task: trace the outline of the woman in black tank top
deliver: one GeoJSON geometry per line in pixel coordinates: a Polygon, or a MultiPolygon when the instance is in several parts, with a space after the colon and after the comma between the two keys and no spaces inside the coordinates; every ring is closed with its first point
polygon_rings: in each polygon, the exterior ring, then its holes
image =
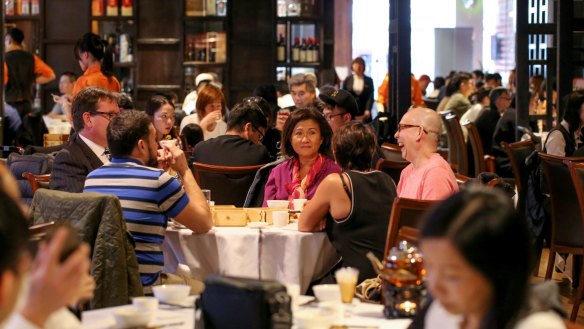
{"type": "Polygon", "coordinates": [[[342,266],[351,266],[360,270],[359,281],[377,276],[365,255],[368,251],[372,251],[379,258],[383,257],[386,236],[393,200],[396,196],[396,187],[392,179],[386,174],[370,168],[371,160],[376,148],[376,138],[369,128],[361,123],[355,122],[343,126],[334,134],[332,144],[335,161],[344,170],[342,174],[331,174],[325,178],[318,188],[312,200],[308,202],[303,211],[299,221],[299,230],[312,232],[326,230],[328,236],[342,259],[342,266]]]}

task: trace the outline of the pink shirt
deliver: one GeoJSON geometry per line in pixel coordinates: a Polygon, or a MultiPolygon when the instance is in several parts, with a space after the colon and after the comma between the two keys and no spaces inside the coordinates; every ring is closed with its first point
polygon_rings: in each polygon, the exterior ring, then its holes
{"type": "Polygon", "coordinates": [[[416,169],[411,163],[401,172],[400,179],[397,188],[398,197],[422,200],[440,200],[445,199],[452,194],[458,191],[458,186],[454,175],[450,166],[440,155],[436,153],[422,166],[416,169]]]}

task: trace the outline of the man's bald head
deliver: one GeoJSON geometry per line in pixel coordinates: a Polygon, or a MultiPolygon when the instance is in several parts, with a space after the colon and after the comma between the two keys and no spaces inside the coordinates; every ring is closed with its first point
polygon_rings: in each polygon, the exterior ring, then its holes
{"type": "Polygon", "coordinates": [[[439,114],[435,111],[431,109],[425,108],[412,108],[405,114],[408,118],[409,122],[422,126],[425,130],[429,132],[433,132],[439,134],[441,127],[441,119],[439,114]]]}

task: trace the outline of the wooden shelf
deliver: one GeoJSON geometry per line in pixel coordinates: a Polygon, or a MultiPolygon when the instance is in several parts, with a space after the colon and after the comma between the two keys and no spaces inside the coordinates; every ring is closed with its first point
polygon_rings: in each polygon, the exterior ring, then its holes
{"type": "Polygon", "coordinates": [[[176,45],[180,44],[180,39],[178,38],[139,38],[135,41],[140,45],[176,45]]]}
{"type": "Polygon", "coordinates": [[[311,16],[287,16],[283,17],[276,17],[277,23],[284,23],[288,22],[293,23],[308,23],[315,24],[320,22],[320,18],[319,17],[311,16]]]}
{"type": "Polygon", "coordinates": [[[137,89],[143,91],[166,91],[175,90],[179,90],[183,87],[180,85],[148,85],[144,84],[140,85],[140,84],[136,86],[137,89]]]}
{"type": "Polygon", "coordinates": [[[185,61],[184,63],[183,61],[183,66],[199,66],[214,67],[225,66],[226,64],[226,62],[211,62],[193,61],[185,61]]]}
{"type": "Polygon", "coordinates": [[[91,20],[94,21],[131,21],[135,20],[135,17],[133,16],[91,16],[91,20]]]}
{"type": "Polygon", "coordinates": [[[215,16],[184,16],[184,21],[186,22],[190,22],[197,21],[195,22],[204,21],[225,21],[227,17],[225,16],[219,16],[213,15],[215,16]]]}
{"type": "Polygon", "coordinates": [[[5,16],[5,21],[8,22],[26,21],[33,20],[31,21],[40,20],[40,15],[22,15],[18,16],[5,16]]]}
{"type": "Polygon", "coordinates": [[[318,62],[294,62],[290,63],[286,62],[276,62],[276,66],[279,67],[292,67],[290,68],[297,67],[305,67],[316,68],[320,67],[321,64],[318,62]]]}

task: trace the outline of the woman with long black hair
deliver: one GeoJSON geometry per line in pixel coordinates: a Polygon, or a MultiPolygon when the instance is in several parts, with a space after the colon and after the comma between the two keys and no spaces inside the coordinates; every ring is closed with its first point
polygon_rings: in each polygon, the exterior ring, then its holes
{"type": "Polygon", "coordinates": [[[91,33],[86,33],[82,38],[77,41],[74,51],[79,64],[84,73],[76,82],[73,91],[73,96],[77,95],[79,91],[86,87],[98,87],[115,92],[121,92],[120,83],[113,74],[114,55],[112,47],[106,40],[102,40],[98,35],[91,33]]]}

